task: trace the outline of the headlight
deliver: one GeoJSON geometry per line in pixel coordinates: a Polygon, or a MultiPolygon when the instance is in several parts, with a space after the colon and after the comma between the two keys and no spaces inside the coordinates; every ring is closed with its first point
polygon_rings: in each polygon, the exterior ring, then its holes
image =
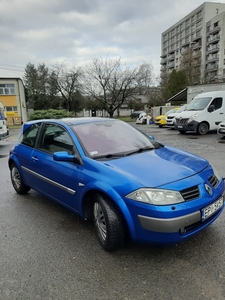
{"type": "Polygon", "coordinates": [[[198,113],[193,114],[189,119],[188,122],[190,122],[194,120],[198,115],[198,113]]]}
{"type": "Polygon", "coordinates": [[[213,170],[214,174],[217,178],[220,182],[221,176],[219,173],[211,163],[211,166],[213,170]]]}
{"type": "Polygon", "coordinates": [[[137,201],[149,204],[158,205],[167,205],[180,203],[185,201],[184,200],[180,193],[175,191],[159,189],[144,189],[144,188],[135,191],[127,195],[126,198],[127,198],[137,201]]]}

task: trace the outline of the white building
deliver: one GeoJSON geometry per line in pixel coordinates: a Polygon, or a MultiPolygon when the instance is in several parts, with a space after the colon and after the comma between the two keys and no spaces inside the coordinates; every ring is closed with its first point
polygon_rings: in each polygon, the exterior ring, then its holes
{"type": "Polygon", "coordinates": [[[171,72],[174,68],[178,70],[182,61],[182,55],[188,51],[190,52],[189,60],[194,64],[195,69],[195,73],[203,82],[221,81],[225,81],[225,4],[221,3],[217,3],[205,2],[178,22],[162,33],[161,38],[161,71],[171,72]],[[198,55],[199,59],[195,61],[195,60],[198,55]]]}

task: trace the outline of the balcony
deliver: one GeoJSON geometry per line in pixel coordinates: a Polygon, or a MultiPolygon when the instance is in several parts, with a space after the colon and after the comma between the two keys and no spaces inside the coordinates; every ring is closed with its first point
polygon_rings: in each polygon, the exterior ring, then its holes
{"type": "Polygon", "coordinates": [[[167,56],[166,52],[165,54],[164,52],[161,56],[161,58],[166,58],[167,56]]]}
{"type": "Polygon", "coordinates": [[[211,45],[208,47],[206,52],[207,54],[214,53],[218,52],[220,48],[219,45],[220,44],[215,44],[211,45]]]}
{"type": "Polygon", "coordinates": [[[207,42],[208,46],[210,44],[214,44],[220,41],[220,36],[221,35],[217,34],[213,36],[208,39],[207,42]]]}
{"type": "Polygon", "coordinates": [[[162,65],[166,65],[167,63],[167,58],[165,58],[161,60],[160,64],[162,65]]]}
{"type": "Polygon", "coordinates": [[[169,55],[168,55],[167,59],[168,57],[168,61],[173,61],[175,58],[175,54],[171,54],[169,55]]]}
{"type": "Polygon", "coordinates": [[[221,29],[221,27],[220,26],[217,26],[213,27],[211,30],[211,27],[208,31],[207,29],[207,35],[215,34],[216,33],[220,31],[221,29]]]}
{"type": "Polygon", "coordinates": [[[207,73],[210,72],[218,71],[218,64],[210,64],[206,67],[206,71],[207,73]]]}
{"type": "Polygon", "coordinates": [[[216,55],[208,56],[206,59],[206,63],[209,63],[214,62],[219,60],[219,56],[217,53],[216,55]]]}

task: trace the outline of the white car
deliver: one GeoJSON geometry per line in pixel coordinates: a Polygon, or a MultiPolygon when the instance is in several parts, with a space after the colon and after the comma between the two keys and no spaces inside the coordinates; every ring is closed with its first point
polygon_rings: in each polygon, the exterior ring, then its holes
{"type": "Polygon", "coordinates": [[[173,127],[174,127],[175,118],[178,114],[186,109],[187,105],[188,104],[186,104],[182,106],[177,110],[175,110],[177,111],[168,115],[167,116],[166,122],[166,126],[173,127]]]}
{"type": "Polygon", "coordinates": [[[218,134],[223,136],[224,138],[225,136],[225,120],[220,123],[218,128],[217,131],[218,134]]]}
{"type": "Polygon", "coordinates": [[[151,118],[152,117],[144,112],[140,114],[136,121],[136,124],[150,124],[151,118]]]}

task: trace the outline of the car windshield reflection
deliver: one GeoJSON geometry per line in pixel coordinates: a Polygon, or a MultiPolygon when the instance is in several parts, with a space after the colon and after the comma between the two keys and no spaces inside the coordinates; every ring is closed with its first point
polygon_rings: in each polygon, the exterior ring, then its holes
{"type": "Polygon", "coordinates": [[[73,129],[81,142],[86,153],[93,158],[117,158],[121,157],[126,156],[126,153],[134,153],[139,151],[139,149],[155,149],[154,142],[149,139],[146,135],[138,131],[131,126],[123,122],[108,122],[102,122],[90,123],[74,125],[73,129]]]}

